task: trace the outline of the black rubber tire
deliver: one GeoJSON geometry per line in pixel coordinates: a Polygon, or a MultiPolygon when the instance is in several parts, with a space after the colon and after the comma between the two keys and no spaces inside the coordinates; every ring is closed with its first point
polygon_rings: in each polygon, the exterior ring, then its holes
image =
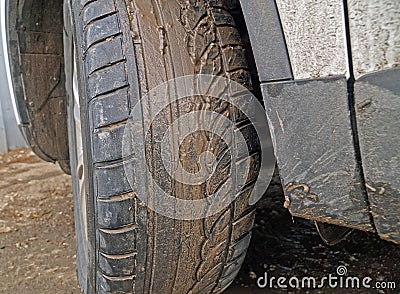
{"type": "MultiPolygon", "coordinates": [[[[252,165],[245,187],[230,206],[213,216],[201,220],[185,221],[171,219],[152,212],[137,199],[125,176],[122,161],[122,141],[123,131],[132,107],[140,96],[167,79],[190,74],[203,73],[225,76],[251,88],[251,79],[240,37],[229,10],[235,6],[233,1],[212,0],[190,1],[151,1],[65,0],[64,10],[65,26],[65,49],[68,97],[71,105],[72,90],[71,73],[74,58],[78,68],[80,101],[86,184],[86,202],[84,206],[77,194],[77,177],[73,119],[69,118],[71,166],[74,184],[75,216],[77,235],[77,269],[80,286],[87,293],[219,293],[228,287],[237,274],[244,259],[251,235],[254,218],[254,207],[248,206],[248,198],[258,174],[259,151],[257,142],[247,142],[252,149],[250,154],[252,165]],[[87,228],[82,218],[82,208],[87,218],[87,228]],[[73,42],[77,53],[74,57],[72,47],[73,42]],[[163,35],[160,47],[160,31],[163,35]],[[88,238],[83,232],[86,228],[88,238]],[[100,112],[104,118],[99,119],[100,112]]],[[[249,121],[241,121],[239,127],[244,136],[254,141],[254,129],[249,121]]],[[[215,190],[229,177],[229,168],[225,167],[216,178],[215,190]]],[[[158,152],[154,150],[148,153],[147,162],[158,165],[158,152]]],[[[195,199],[200,197],[196,191],[186,190],[180,196],[186,199],[195,199]]],[[[220,112],[233,120],[232,109],[220,107],[220,112]]],[[[166,115],[165,120],[171,124],[170,118],[166,115]]],[[[157,130],[151,130],[156,135],[157,130]]]]}

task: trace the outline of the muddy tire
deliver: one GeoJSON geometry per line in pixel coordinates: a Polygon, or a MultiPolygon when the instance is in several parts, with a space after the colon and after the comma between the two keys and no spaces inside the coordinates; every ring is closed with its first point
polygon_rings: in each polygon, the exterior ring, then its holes
{"type": "MultiPolygon", "coordinates": [[[[167,218],[148,209],[136,196],[136,187],[129,184],[124,172],[121,141],[130,112],[141,96],[164,81],[184,75],[203,73],[224,76],[251,88],[251,79],[240,37],[230,12],[235,1],[198,1],[152,1],[142,0],[132,1],[72,0],[66,1],[64,9],[65,31],[66,80],[70,108],[69,117],[71,166],[74,185],[75,213],[77,241],[77,268],[80,286],[87,293],[219,293],[228,287],[237,274],[244,259],[250,239],[254,218],[254,207],[248,206],[248,199],[258,173],[257,168],[260,153],[253,135],[254,129],[248,121],[241,120],[238,125],[252,148],[250,155],[246,155],[254,165],[246,183],[234,202],[213,216],[197,220],[179,220],[167,218]],[[79,165],[77,137],[73,111],[74,95],[72,71],[77,75],[79,99],[82,143],[83,147],[83,168],[79,165]],[[82,187],[79,182],[83,176],[85,180],[82,187]]],[[[163,181],[167,175],[155,172],[153,176],[159,179],[165,189],[182,198],[193,199],[204,197],[204,189],[193,189],[163,181]]],[[[196,165],[197,157],[213,143],[202,134],[185,143],[195,154],[183,160],[188,170],[196,165]]],[[[213,184],[202,188],[216,190],[228,179],[231,163],[225,149],[220,149],[220,161],[224,163],[214,180],[213,184]]],[[[149,145],[147,162],[156,170],[160,162],[160,154],[155,142],[160,129],[153,125],[151,138],[146,141],[149,145]]],[[[215,102],[212,108],[234,121],[232,110],[215,102]]],[[[177,113],[171,110],[161,113],[161,121],[170,125],[177,113]]],[[[147,182],[136,183],[151,193],[151,188],[147,182]]],[[[178,103],[178,111],[185,111],[178,103]]]]}

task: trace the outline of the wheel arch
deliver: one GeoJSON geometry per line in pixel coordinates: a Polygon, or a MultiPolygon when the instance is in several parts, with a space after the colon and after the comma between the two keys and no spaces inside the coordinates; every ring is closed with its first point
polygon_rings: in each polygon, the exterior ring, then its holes
{"type": "Polygon", "coordinates": [[[69,162],[67,119],[67,102],[65,88],[63,45],[63,0],[34,0],[16,1],[6,0],[3,9],[5,9],[5,27],[7,41],[8,61],[15,110],[20,128],[28,144],[37,156],[49,162],[57,162],[65,172],[70,173],[69,162]]]}

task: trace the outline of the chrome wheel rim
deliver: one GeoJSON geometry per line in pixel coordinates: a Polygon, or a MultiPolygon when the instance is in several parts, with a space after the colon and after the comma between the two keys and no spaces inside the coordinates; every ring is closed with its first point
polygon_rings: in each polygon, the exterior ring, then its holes
{"type": "Polygon", "coordinates": [[[83,146],[82,133],[81,122],[79,96],[78,75],[77,70],[75,46],[74,47],[73,77],[72,86],[73,84],[73,115],[75,136],[75,140],[76,164],[75,168],[76,178],[78,186],[78,194],[80,205],[81,218],[84,232],[84,236],[85,236],[87,240],[87,226],[86,203],[85,173],[83,153],[83,146]]]}

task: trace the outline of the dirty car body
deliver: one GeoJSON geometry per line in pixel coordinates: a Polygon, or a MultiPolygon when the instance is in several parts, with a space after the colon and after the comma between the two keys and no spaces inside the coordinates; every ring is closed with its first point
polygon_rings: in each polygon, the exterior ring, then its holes
{"type": "Polygon", "coordinates": [[[275,142],[276,153],[285,192],[290,199],[289,210],[293,215],[328,223],[376,232],[384,239],[399,242],[400,234],[399,178],[400,164],[396,148],[400,146],[399,95],[400,72],[399,67],[400,53],[398,40],[399,30],[400,4],[395,1],[378,1],[374,3],[362,1],[333,1],[327,2],[301,1],[294,8],[288,0],[272,1],[241,1],[254,52],[270,126],[275,142]],[[271,74],[270,68],[277,69],[271,74]],[[271,56],[268,52],[278,52],[271,56]]]}

